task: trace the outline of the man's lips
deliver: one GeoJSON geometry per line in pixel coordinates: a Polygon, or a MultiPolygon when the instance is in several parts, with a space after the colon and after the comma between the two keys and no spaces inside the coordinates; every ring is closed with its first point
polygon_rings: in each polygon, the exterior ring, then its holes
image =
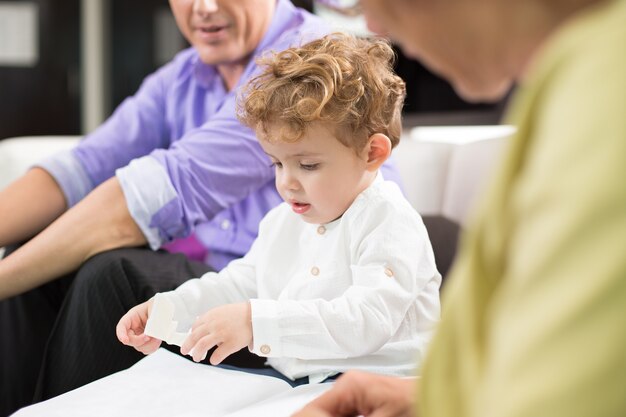
{"type": "Polygon", "coordinates": [[[217,24],[204,25],[200,24],[194,26],[194,31],[200,35],[201,37],[211,39],[220,36],[230,27],[226,24],[215,25],[217,24]]]}
{"type": "Polygon", "coordinates": [[[194,29],[199,30],[205,32],[216,32],[220,30],[224,29],[229,25],[223,24],[215,24],[205,25],[199,24],[201,25],[196,25],[195,24],[194,29]]]}

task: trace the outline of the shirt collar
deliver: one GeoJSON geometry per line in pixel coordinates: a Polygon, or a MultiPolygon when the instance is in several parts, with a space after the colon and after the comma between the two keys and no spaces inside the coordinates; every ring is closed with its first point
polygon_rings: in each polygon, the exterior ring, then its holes
{"type": "Polygon", "coordinates": [[[216,76],[218,76],[217,68],[215,66],[206,64],[200,60],[200,56],[196,53],[194,56],[192,63],[193,71],[193,75],[197,83],[203,87],[206,88],[210,87],[214,81],[216,76]]]}

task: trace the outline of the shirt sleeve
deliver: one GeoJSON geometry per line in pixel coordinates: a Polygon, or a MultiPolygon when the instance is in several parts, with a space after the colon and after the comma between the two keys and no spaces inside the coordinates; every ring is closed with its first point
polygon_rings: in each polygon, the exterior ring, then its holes
{"type": "Polygon", "coordinates": [[[544,51],[552,51],[539,62],[543,71],[530,78],[529,85],[519,91],[517,106],[520,135],[487,200],[475,229],[465,240],[444,298],[443,318],[425,365],[420,404],[424,415],[524,417],[574,416],[621,416],[626,408],[626,333],[623,328],[626,299],[626,188],[623,183],[626,176],[626,83],[624,54],[616,53],[619,40],[626,39],[624,28],[624,3],[614,3],[621,9],[610,26],[605,20],[590,31],[573,32],[544,51]],[[612,34],[597,43],[596,34],[612,34]],[[571,47],[586,49],[572,54],[571,47]]]}
{"type": "Polygon", "coordinates": [[[92,183],[85,170],[72,151],[68,150],[56,154],[41,161],[35,165],[46,170],[55,180],[60,187],[65,197],[67,206],[71,207],[84,198],[93,188],[92,183]]]}
{"type": "MultiPolygon", "coordinates": [[[[165,170],[155,159],[148,156],[134,160],[127,166],[117,170],[116,174],[125,197],[129,212],[144,235],[150,247],[154,250],[159,249],[163,243],[162,234],[152,223],[152,215],[175,199],[177,194],[165,170]]],[[[171,235],[175,235],[177,231],[172,231],[171,235]]]]}
{"type": "Polygon", "coordinates": [[[176,318],[182,328],[189,328],[197,317],[215,307],[227,304],[243,302],[255,297],[257,293],[256,278],[256,260],[258,244],[255,240],[250,250],[244,257],[231,262],[228,266],[219,272],[209,272],[199,278],[190,279],[173,291],[166,293],[175,305],[176,318]]]}
{"type": "Polygon", "coordinates": [[[553,87],[560,93],[543,99],[541,117],[535,118],[533,144],[511,200],[519,216],[512,237],[503,284],[492,304],[488,324],[487,355],[480,396],[478,402],[490,415],[506,417],[567,415],[572,416],[611,416],[623,414],[626,404],[626,333],[623,328],[626,302],[626,191],[624,180],[626,176],[626,79],[624,75],[624,55],[615,54],[614,42],[607,42],[554,76],[553,87]],[[595,54],[606,47],[612,48],[611,53],[595,54]]]}
{"type": "Polygon", "coordinates": [[[127,165],[131,160],[150,153],[153,149],[167,146],[169,131],[166,123],[165,104],[165,86],[169,84],[176,71],[176,64],[171,62],[146,78],[135,95],[124,100],[107,120],[93,132],[88,135],[69,153],[60,154],[46,160],[39,165],[53,176],[63,191],[70,207],[77,203],[97,186],[113,176],[116,169],[127,165]]]}
{"type": "Polygon", "coordinates": [[[161,169],[144,170],[140,168],[151,164],[142,162],[134,167],[130,166],[119,170],[117,174],[126,189],[142,190],[138,193],[125,191],[125,195],[129,200],[129,206],[141,207],[142,214],[134,218],[143,231],[152,230],[149,241],[154,249],[176,237],[187,236],[196,225],[211,218],[224,209],[241,201],[273,179],[273,174],[268,157],[263,152],[252,130],[241,125],[235,114],[235,95],[231,94],[222,106],[221,110],[200,128],[191,131],[168,149],[157,149],[148,156],[160,164],[161,169]],[[160,181],[150,181],[149,177],[154,174],[160,177],[160,181]],[[152,187],[144,187],[149,182],[152,187]]]}
{"type": "Polygon", "coordinates": [[[359,254],[356,262],[351,265],[352,285],[342,294],[334,299],[282,300],[252,299],[251,306],[254,340],[253,352],[261,356],[298,358],[306,360],[325,359],[336,359],[363,356],[377,351],[391,339],[405,319],[407,312],[426,285],[439,275],[435,266],[431,247],[423,225],[415,213],[415,217],[402,216],[390,209],[368,207],[353,216],[354,241],[359,243],[352,250],[359,254]]]}

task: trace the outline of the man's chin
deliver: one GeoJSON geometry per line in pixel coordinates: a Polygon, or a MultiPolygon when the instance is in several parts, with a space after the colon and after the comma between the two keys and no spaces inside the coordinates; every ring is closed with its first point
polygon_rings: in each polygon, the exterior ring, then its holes
{"type": "Polygon", "coordinates": [[[242,60],[241,54],[234,53],[226,44],[221,43],[217,44],[204,44],[200,46],[196,46],[196,50],[199,52],[200,60],[205,64],[215,66],[231,64],[242,60]]]}
{"type": "Polygon", "coordinates": [[[468,102],[473,103],[496,102],[502,99],[510,90],[512,86],[512,81],[493,82],[486,82],[469,84],[467,83],[453,83],[454,90],[462,99],[468,102]]]}
{"type": "Polygon", "coordinates": [[[457,75],[461,72],[450,70],[450,65],[437,64],[435,61],[426,59],[416,50],[404,44],[400,44],[403,52],[406,56],[411,58],[420,62],[433,73],[447,80],[452,86],[457,94],[464,100],[471,103],[488,102],[496,102],[502,99],[509,91],[513,84],[513,79],[503,78],[496,80],[492,77],[486,78],[481,78],[484,74],[462,78],[457,75]]]}

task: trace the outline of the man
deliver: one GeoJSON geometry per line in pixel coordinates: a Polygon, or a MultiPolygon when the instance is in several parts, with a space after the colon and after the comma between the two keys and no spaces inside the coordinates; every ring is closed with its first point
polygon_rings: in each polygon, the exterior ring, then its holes
{"type": "Polygon", "coordinates": [[[125,100],[101,127],[86,137],[75,150],[44,161],[0,193],[0,247],[31,239],[0,262],[0,384],[0,416],[31,402],[37,385],[36,399],[45,399],[126,367],[141,358],[139,354],[116,343],[114,325],[126,310],[156,293],[174,288],[187,279],[223,265],[246,253],[257,232],[258,220],[281,200],[273,184],[273,169],[251,130],[242,126],[236,118],[235,90],[256,72],[255,59],[266,50],[279,50],[327,33],[324,22],[284,0],[169,0],[179,28],[193,47],[178,54],[174,60],[146,78],[136,95],[125,100]],[[186,257],[141,249],[109,250],[147,245],[154,249],[193,232],[204,250],[209,250],[203,264],[189,261],[186,257]]]}

